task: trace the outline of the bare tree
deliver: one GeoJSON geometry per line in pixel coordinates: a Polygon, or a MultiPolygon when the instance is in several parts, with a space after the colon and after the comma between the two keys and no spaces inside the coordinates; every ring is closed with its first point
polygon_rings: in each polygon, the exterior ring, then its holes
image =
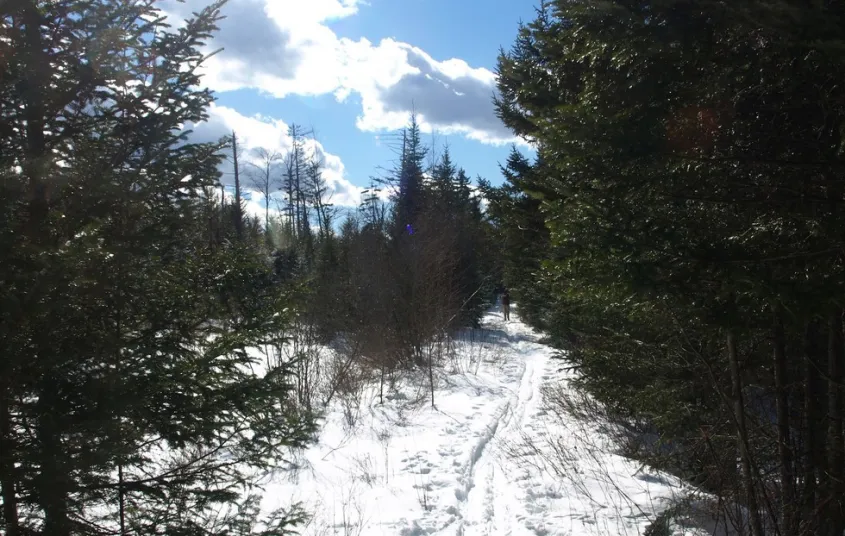
{"type": "Polygon", "coordinates": [[[236,218],[235,225],[239,240],[242,237],[243,233],[243,218],[241,201],[240,182],[240,170],[238,161],[239,155],[239,147],[238,147],[236,134],[233,130],[232,139],[232,156],[234,169],[235,187],[235,210],[236,218]]]}
{"type": "Polygon", "coordinates": [[[381,189],[378,187],[379,179],[372,179],[369,186],[361,192],[362,200],[359,209],[364,222],[380,230],[385,230],[388,211],[388,206],[381,197],[381,189]]]}
{"type": "Polygon", "coordinates": [[[317,216],[321,237],[325,238],[329,236],[331,232],[331,224],[336,212],[334,206],[327,195],[330,191],[327,183],[322,174],[323,163],[321,158],[314,154],[308,164],[306,172],[305,193],[315,210],[317,216]]]}
{"type": "MultiPolygon", "coordinates": [[[[237,140],[236,132],[233,131],[231,137],[231,155],[226,159],[232,162],[235,187],[234,216],[234,224],[238,238],[241,239],[243,235],[243,217],[241,201],[240,178],[241,167],[239,162],[241,153],[237,140]]],[[[223,197],[223,186],[221,183],[221,197],[223,197]]],[[[225,205],[225,200],[222,200],[221,206],[225,205]]]]}
{"type": "Polygon", "coordinates": [[[292,147],[284,157],[284,165],[285,169],[284,186],[288,202],[287,213],[298,236],[303,237],[308,226],[308,214],[307,201],[303,187],[308,164],[305,149],[305,141],[310,132],[306,132],[298,125],[294,124],[289,127],[288,133],[292,140],[292,147]]]}
{"type": "Polygon", "coordinates": [[[296,228],[295,191],[295,169],[296,165],[294,156],[296,153],[292,149],[284,159],[284,166],[285,170],[284,174],[283,187],[286,199],[285,213],[289,224],[294,231],[294,236],[296,233],[296,228]]]}
{"type": "Polygon", "coordinates": [[[431,140],[429,152],[427,153],[425,169],[429,173],[431,173],[440,161],[442,156],[442,151],[444,150],[449,151],[448,137],[444,142],[441,149],[440,139],[441,137],[440,133],[434,128],[431,133],[431,140]]]}
{"type": "Polygon", "coordinates": [[[270,196],[281,183],[276,174],[277,165],[282,161],[282,155],[275,151],[271,151],[264,148],[257,148],[252,151],[258,161],[249,163],[252,168],[251,181],[254,188],[262,193],[264,197],[265,219],[265,229],[269,229],[269,216],[270,196]]]}

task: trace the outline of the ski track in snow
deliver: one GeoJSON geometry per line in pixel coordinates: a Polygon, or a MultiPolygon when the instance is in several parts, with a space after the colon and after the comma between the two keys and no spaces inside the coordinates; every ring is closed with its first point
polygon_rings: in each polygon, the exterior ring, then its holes
{"type": "Polygon", "coordinates": [[[268,510],[299,501],[314,517],[300,530],[307,535],[386,535],[421,536],[641,534],[656,514],[668,506],[668,500],[685,490],[683,483],[615,454],[615,447],[603,434],[599,425],[551,413],[544,400],[544,385],[566,389],[571,376],[564,360],[554,358],[555,350],[538,342],[541,337],[516,319],[506,324],[497,310],[484,317],[485,339],[461,348],[457,359],[440,376],[435,394],[436,410],[425,403],[427,385],[403,385],[381,405],[373,388],[365,398],[351,430],[339,402],[328,411],[318,442],[298,459],[301,469],[293,473],[278,472],[267,479],[264,506],[268,510]],[[558,445],[564,461],[552,454],[551,444],[558,445]],[[409,400],[418,398],[425,401],[413,405],[409,400]]]}

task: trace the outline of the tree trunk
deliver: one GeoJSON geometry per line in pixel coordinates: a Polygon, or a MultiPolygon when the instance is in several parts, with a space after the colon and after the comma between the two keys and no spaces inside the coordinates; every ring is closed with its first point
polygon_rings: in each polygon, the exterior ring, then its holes
{"type": "MultiPolygon", "coordinates": [[[[19,536],[19,525],[17,504],[16,485],[14,470],[14,461],[11,419],[11,412],[8,393],[6,385],[2,385],[0,393],[0,494],[2,492],[4,524],[4,535],[9,536],[19,536]]],[[[4,370],[4,382],[6,378],[4,370]]]]}
{"type": "Polygon", "coordinates": [[[44,533],[53,536],[70,536],[71,528],[68,513],[69,477],[62,461],[65,456],[65,451],[61,444],[59,426],[57,422],[58,405],[57,394],[57,382],[48,374],[42,383],[41,391],[37,405],[38,415],[38,422],[36,431],[38,443],[38,460],[40,467],[40,473],[37,480],[37,490],[39,503],[44,513],[44,533]]]}
{"type": "Polygon", "coordinates": [[[242,208],[241,203],[240,180],[239,176],[238,149],[236,134],[233,130],[232,138],[233,140],[233,161],[234,169],[235,191],[235,225],[237,236],[240,241],[243,237],[243,215],[240,213],[242,208]]]}
{"type": "Polygon", "coordinates": [[[118,467],[118,484],[119,506],[119,516],[120,536],[126,536],[126,521],[125,498],[125,486],[123,468],[122,462],[118,467]]]}
{"type": "Polygon", "coordinates": [[[754,483],[754,475],[752,470],[744,408],[741,373],[734,331],[729,330],[727,336],[727,349],[732,385],[732,395],[734,406],[734,412],[741,465],[741,475],[751,527],[752,536],[764,536],[762,521],[760,512],[757,502],[754,483]]]}
{"type": "Polygon", "coordinates": [[[795,515],[795,487],[790,432],[789,395],[787,381],[786,345],[783,322],[783,312],[779,304],[775,310],[774,329],[774,376],[775,381],[779,462],[781,483],[781,535],[786,536],[793,536],[798,534],[797,519],[795,515]]]}
{"type": "Polygon", "coordinates": [[[293,170],[293,162],[289,159],[287,166],[287,184],[286,184],[288,200],[287,205],[287,209],[288,227],[290,230],[291,235],[295,236],[296,234],[295,218],[294,195],[293,183],[294,179],[293,170]]]}
{"type": "Polygon", "coordinates": [[[35,3],[31,1],[22,2],[22,15],[25,28],[25,36],[27,49],[24,53],[25,60],[27,97],[26,116],[26,151],[24,165],[24,171],[29,181],[31,204],[31,211],[35,213],[31,223],[38,224],[47,201],[47,190],[44,173],[47,155],[44,123],[45,109],[43,93],[45,85],[42,81],[42,71],[47,60],[44,56],[44,47],[41,31],[42,18],[35,3]]]}
{"type": "Polygon", "coordinates": [[[843,440],[843,367],[843,360],[842,315],[841,309],[837,311],[828,318],[828,414],[829,472],[831,484],[830,495],[831,499],[829,520],[830,526],[829,535],[841,536],[845,530],[845,515],[843,502],[845,494],[845,459],[843,440]]]}
{"type": "Polygon", "coordinates": [[[301,229],[300,204],[301,200],[300,189],[300,142],[299,144],[300,133],[297,125],[291,125],[290,130],[293,146],[292,151],[293,155],[290,170],[290,192],[292,208],[294,235],[298,237],[302,236],[301,229]]]}
{"type": "MultiPolygon", "coordinates": [[[[430,391],[431,407],[435,409],[435,388],[433,374],[433,367],[434,355],[433,351],[429,351],[428,367],[428,371],[430,386],[430,391]]],[[[438,341],[438,346],[440,343],[438,341]]]]}
{"type": "MultiPolygon", "coordinates": [[[[41,28],[43,19],[36,2],[30,0],[21,3],[26,45],[22,55],[25,59],[26,79],[26,148],[23,168],[29,182],[30,199],[29,204],[28,234],[33,246],[49,248],[49,233],[44,229],[49,213],[47,173],[50,158],[45,133],[45,101],[43,93],[48,87],[43,78],[50,61],[46,56],[46,49],[41,28]]],[[[47,377],[43,383],[37,406],[37,419],[36,432],[39,446],[35,457],[41,468],[36,484],[39,502],[43,510],[44,520],[43,532],[52,536],[70,536],[70,523],[68,518],[67,483],[68,475],[59,462],[65,454],[61,447],[59,428],[56,423],[57,397],[56,383],[47,377]]],[[[50,363],[45,363],[44,357],[36,354],[32,358],[45,367],[50,367],[50,363]]]]}
{"type": "Polygon", "coordinates": [[[819,438],[819,415],[820,411],[818,393],[820,381],[817,365],[814,361],[814,353],[813,349],[815,330],[814,321],[809,321],[806,327],[804,335],[804,431],[805,441],[803,471],[804,490],[801,502],[803,512],[802,516],[805,524],[804,529],[805,533],[815,533],[819,514],[817,507],[819,500],[818,464],[820,443],[819,438]]]}
{"type": "Polygon", "coordinates": [[[223,233],[225,229],[225,209],[226,205],[225,198],[225,187],[221,182],[220,187],[221,195],[221,199],[218,222],[216,222],[215,239],[215,243],[219,244],[222,243],[223,237],[223,233]]]}

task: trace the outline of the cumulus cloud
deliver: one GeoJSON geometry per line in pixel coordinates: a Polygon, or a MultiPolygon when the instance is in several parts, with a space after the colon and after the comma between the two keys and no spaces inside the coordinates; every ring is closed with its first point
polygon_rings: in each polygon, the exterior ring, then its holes
{"type": "Polygon", "coordinates": [[[405,51],[407,65],[413,69],[392,85],[377,87],[363,95],[365,102],[364,114],[358,121],[358,127],[367,130],[379,130],[387,122],[390,127],[402,126],[395,124],[403,119],[407,120],[407,112],[411,103],[418,114],[425,130],[436,128],[446,134],[459,133],[476,140],[489,143],[509,143],[514,137],[496,116],[493,102],[495,82],[495,75],[487,69],[470,67],[465,61],[455,59],[439,62],[420,49],[401,43],[393,43],[405,51]]]}
{"type": "MultiPolygon", "coordinates": [[[[295,70],[301,59],[289,33],[267,14],[265,0],[237,0],[226,6],[224,13],[225,18],[218,22],[219,29],[210,45],[208,50],[225,49],[225,57],[216,56],[212,60],[216,70],[224,69],[226,77],[219,77],[214,81],[216,89],[223,91],[249,85],[254,78],[290,77],[295,75],[295,70]]],[[[207,5],[206,0],[188,0],[184,2],[176,0],[164,0],[160,8],[168,18],[168,22],[174,25],[181,25],[184,20],[207,5]]]]}
{"type": "MultiPolygon", "coordinates": [[[[517,141],[495,115],[492,100],[495,90],[495,74],[486,68],[473,68],[461,59],[436,60],[419,48],[393,39],[384,39],[376,44],[366,39],[353,40],[337,36],[330,26],[331,21],[355,15],[363,3],[359,0],[232,0],[224,9],[229,18],[221,23],[221,30],[209,48],[225,47],[225,51],[210,59],[205,69],[205,83],[219,92],[250,87],[280,98],[293,94],[308,96],[332,94],[341,102],[356,94],[361,104],[357,125],[360,130],[374,132],[397,129],[407,124],[409,111],[417,111],[423,131],[437,130],[447,133],[461,134],[485,143],[499,144],[517,141]]],[[[182,10],[167,8],[168,13],[186,13],[202,0],[189,0],[182,10]]]]}
{"type": "MultiPolygon", "coordinates": [[[[254,149],[261,148],[284,155],[292,149],[293,141],[288,132],[288,125],[283,121],[277,119],[259,116],[245,116],[231,108],[212,104],[207,121],[194,125],[186,125],[192,132],[191,139],[198,142],[217,140],[226,135],[230,135],[233,131],[237,133],[239,145],[246,161],[254,159],[254,149]]],[[[313,155],[323,162],[323,175],[329,188],[326,200],[339,206],[356,206],[360,203],[362,188],[353,185],[345,176],[345,168],[341,159],[336,155],[329,153],[317,140],[309,139],[304,143],[306,154],[313,155]]],[[[231,184],[234,178],[229,174],[224,176],[224,184],[231,184]]],[[[262,195],[257,192],[250,192],[250,198],[258,198],[262,195]]],[[[249,181],[245,176],[244,187],[249,190],[249,181]]]]}

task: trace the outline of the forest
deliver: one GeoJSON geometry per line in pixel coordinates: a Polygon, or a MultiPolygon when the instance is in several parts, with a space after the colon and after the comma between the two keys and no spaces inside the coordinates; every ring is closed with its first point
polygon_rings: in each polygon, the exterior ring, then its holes
{"type": "MultiPolygon", "coordinates": [[[[214,2],[178,28],[166,27],[154,0],[10,0],[0,3],[0,490],[4,535],[277,535],[293,533],[310,513],[300,508],[261,512],[258,476],[295,463],[295,453],[314,442],[330,402],[357,403],[362,384],[376,385],[381,403],[402,378],[422,378],[429,406],[436,407],[435,386],[462,329],[475,328],[507,287],[523,321],[542,333],[578,375],[577,386],[613,424],[626,456],[687,481],[709,497],[740,535],[841,535],[845,530],[845,342],[843,338],[845,234],[845,3],[838,1],[548,0],[539,4],[534,20],[519,25],[515,43],[498,54],[496,115],[531,151],[515,147],[500,166],[504,182],[470,175],[453,158],[448,145],[427,144],[416,116],[390,138],[396,160],[365,191],[360,208],[344,212],[332,204],[321,160],[302,125],[290,125],[290,152],[244,151],[235,132],[215,142],[196,143],[187,127],[205,122],[215,94],[202,86],[203,47],[217,29],[226,1],[214,2]],[[242,193],[247,187],[263,193],[264,217],[246,214],[242,193]]],[[[686,506],[681,503],[665,511],[667,519],[686,506]]]]}

